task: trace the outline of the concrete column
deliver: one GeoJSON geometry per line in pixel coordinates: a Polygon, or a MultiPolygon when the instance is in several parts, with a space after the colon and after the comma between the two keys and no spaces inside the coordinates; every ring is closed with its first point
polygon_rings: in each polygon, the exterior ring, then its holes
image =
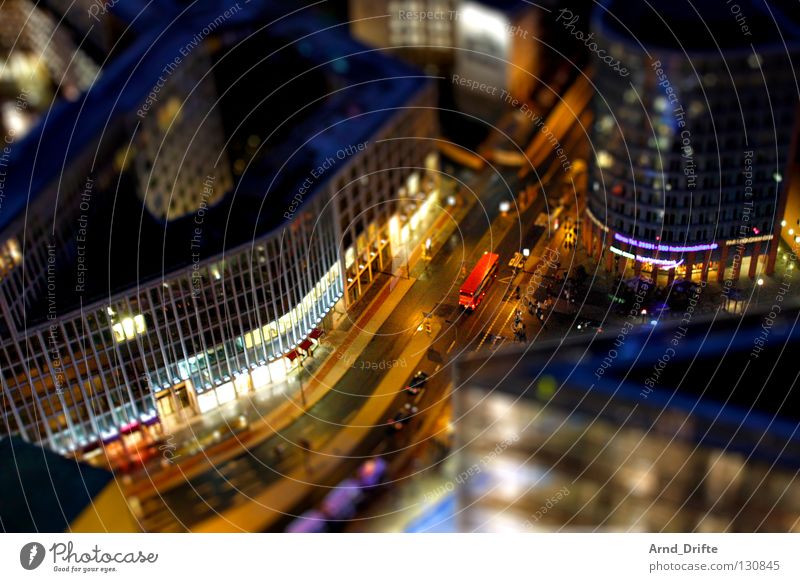
{"type": "Polygon", "coordinates": [[[706,250],[704,261],[702,266],[701,277],[702,282],[708,282],[708,274],[710,262],[711,262],[712,250],[706,250]]]}
{"type": "Polygon", "coordinates": [[[695,252],[688,252],[685,263],[686,275],[686,279],[690,281],[692,280],[692,275],[693,267],[695,256],[695,252]]]}
{"type": "Polygon", "coordinates": [[[727,265],[728,252],[729,246],[723,243],[721,251],[721,256],[719,262],[719,267],[717,275],[717,280],[720,284],[724,282],[725,273],[727,265]]]}
{"type": "Polygon", "coordinates": [[[738,282],[740,276],[742,263],[744,255],[743,251],[740,257],[739,255],[739,260],[734,262],[732,269],[732,279],[734,283],[738,282]]]}
{"type": "Polygon", "coordinates": [[[760,241],[755,243],[751,256],[751,260],[748,274],[750,279],[754,279],[756,274],[757,267],[760,256],[761,248],[762,244],[760,241]]]}
{"type": "Polygon", "coordinates": [[[779,236],[773,235],[773,239],[769,243],[769,251],[767,257],[766,263],[766,267],[765,271],[767,275],[771,275],[774,273],[777,254],[779,243],[780,241],[779,236]]]}

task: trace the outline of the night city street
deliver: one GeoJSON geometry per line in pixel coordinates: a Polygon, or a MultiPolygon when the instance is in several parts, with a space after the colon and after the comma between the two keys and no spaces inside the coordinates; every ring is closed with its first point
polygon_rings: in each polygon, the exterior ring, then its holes
{"type": "Polygon", "coordinates": [[[402,555],[433,575],[475,579],[535,575],[626,580],[730,577],[797,580],[800,570],[790,546],[800,530],[800,397],[798,391],[800,224],[800,4],[795,0],[327,0],[284,3],[268,0],[7,0],[0,4],[0,458],[0,539],[9,581],[23,570],[127,579],[183,573],[206,580],[262,568],[263,573],[365,580],[402,555]],[[358,568],[332,565],[355,542],[358,568]],[[464,557],[439,559],[452,543],[464,557]],[[527,534],[484,539],[474,533],[527,534]]]}

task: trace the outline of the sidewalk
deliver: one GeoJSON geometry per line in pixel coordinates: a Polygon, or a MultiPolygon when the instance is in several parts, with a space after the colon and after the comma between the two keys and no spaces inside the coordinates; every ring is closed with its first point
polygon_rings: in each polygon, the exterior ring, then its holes
{"type": "MultiPolygon", "coordinates": [[[[204,521],[192,528],[192,532],[242,532],[265,531],[277,520],[285,517],[313,490],[329,479],[340,464],[342,459],[352,455],[362,440],[377,426],[383,425],[389,415],[394,396],[402,387],[409,371],[405,368],[391,368],[383,377],[376,390],[347,426],[340,430],[337,435],[318,448],[312,443],[313,450],[305,466],[292,470],[276,483],[268,487],[249,501],[204,521]],[[308,482],[311,476],[315,482],[308,482]]],[[[425,333],[414,333],[398,358],[405,359],[411,369],[415,368],[426,354],[426,348],[431,338],[425,333]]],[[[440,324],[433,322],[432,335],[436,335],[440,329],[440,324]]]]}

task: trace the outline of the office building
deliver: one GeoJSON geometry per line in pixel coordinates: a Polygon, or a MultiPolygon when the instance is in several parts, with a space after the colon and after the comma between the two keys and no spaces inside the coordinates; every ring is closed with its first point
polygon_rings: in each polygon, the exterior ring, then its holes
{"type": "Polygon", "coordinates": [[[78,103],[54,113],[51,121],[14,147],[2,222],[3,268],[0,285],[3,430],[60,452],[98,447],[116,450],[161,429],[162,424],[202,414],[254,390],[286,381],[330,324],[332,309],[356,303],[379,271],[396,271],[423,216],[437,205],[435,88],[413,69],[381,55],[368,53],[339,30],[322,28],[312,15],[298,13],[265,30],[261,24],[275,18],[280,8],[269,2],[253,2],[246,5],[208,4],[186,13],[168,36],[159,29],[138,31],[138,37],[104,72],[78,103]],[[271,51],[299,37],[304,40],[265,59],[271,51]],[[67,149],[61,137],[79,127],[67,149]],[[274,92],[264,91],[263,79],[269,73],[274,92]],[[199,82],[210,66],[214,78],[199,82]]]}
{"type": "Polygon", "coordinates": [[[630,6],[614,2],[596,9],[590,28],[598,51],[594,59],[595,82],[593,144],[596,152],[591,173],[583,242],[607,269],[650,276],[668,282],[678,277],[722,282],[774,271],[782,219],[786,211],[787,169],[796,152],[798,102],[796,80],[790,59],[797,59],[800,40],[796,11],[787,3],[740,2],[735,7],[748,17],[745,23],[727,7],[705,3],[699,6],[680,0],[653,8],[645,4],[630,6]],[[777,40],[776,24],[780,28],[786,44],[777,40]]]}

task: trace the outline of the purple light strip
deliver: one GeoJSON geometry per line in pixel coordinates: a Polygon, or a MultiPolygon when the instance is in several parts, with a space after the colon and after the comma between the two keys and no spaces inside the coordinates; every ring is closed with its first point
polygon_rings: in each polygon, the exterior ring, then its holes
{"type": "Polygon", "coordinates": [[[643,262],[665,267],[671,269],[681,265],[685,261],[682,259],[677,261],[665,259],[660,259],[648,257],[623,251],[611,245],[608,250],[616,254],[639,262],[643,262]]]}
{"type": "Polygon", "coordinates": [[[615,232],[614,238],[619,241],[637,247],[652,250],[681,253],[686,252],[691,252],[711,250],[718,248],[718,243],[708,243],[699,245],[687,246],[677,246],[651,243],[637,240],[625,236],[615,232]]]}

